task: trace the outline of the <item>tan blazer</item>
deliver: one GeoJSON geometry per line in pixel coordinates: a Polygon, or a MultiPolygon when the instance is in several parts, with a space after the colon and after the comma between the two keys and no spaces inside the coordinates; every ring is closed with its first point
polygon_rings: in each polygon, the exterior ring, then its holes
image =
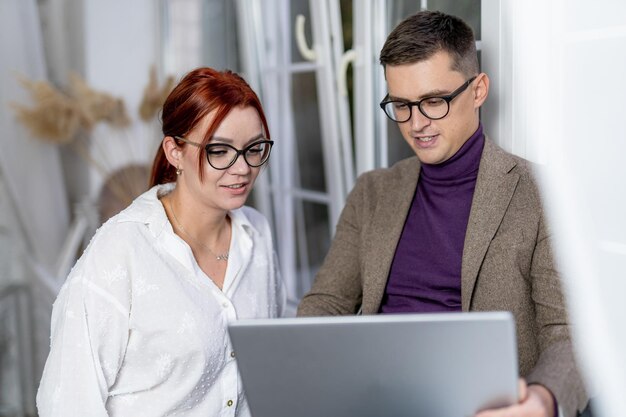
{"type": "MultiPolygon", "coordinates": [[[[511,311],[516,319],[520,374],[530,382],[541,383],[554,393],[565,416],[573,416],[587,404],[587,397],[575,364],[559,276],[556,272],[538,190],[527,161],[509,154],[487,139],[480,164],[464,245],[461,280],[463,311],[511,311]]],[[[361,307],[363,314],[377,314],[382,300],[394,254],[413,198],[419,176],[420,164],[416,156],[402,161],[390,168],[372,171],[360,176],[343,209],[331,247],[310,291],[303,299],[298,309],[298,316],[355,314],[361,307]]]]}

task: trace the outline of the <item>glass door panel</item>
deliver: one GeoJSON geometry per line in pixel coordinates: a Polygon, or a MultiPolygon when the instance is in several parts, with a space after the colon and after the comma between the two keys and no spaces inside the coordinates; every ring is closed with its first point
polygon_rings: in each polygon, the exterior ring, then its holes
{"type": "Polygon", "coordinates": [[[480,49],[481,0],[474,0],[461,2],[450,0],[370,0],[354,0],[354,27],[354,47],[360,55],[355,66],[354,104],[355,108],[354,119],[355,132],[359,138],[367,138],[367,140],[355,142],[357,161],[357,172],[361,173],[375,168],[390,166],[408,156],[414,155],[402,137],[396,124],[389,121],[377,105],[387,92],[383,72],[378,60],[380,51],[389,32],[403,19],[423,9],[438,10],[461,17],[473,28],[480,49]]]}
{"type": "Polygon", "coordinates": [[[317,85],[315,74],[311,72],[294,74],[292,78],[291,98],[293,109],[292,113],[294,118],[295,140],[294,144],[297,157],[293,161],[293,172],[299,174],[294,177],[298,182],[296,186],[303,189],[324,192],[326,191],[325,165],[320,118],[320,111],[317,96],[317,85]]]}
{"type": "Polygon", "coordinates": [[[282,274],[287,286],[289,299],[293,308],[307,290],[326,253],[347,191],[347,173],[351,174],[352,151],[341,144],[343,139],[351,140],[346,99],[344,109],[340,107],[336,83],[337,51],[343,51],[343,45],[335,49],[333,42],[340,42],[343,37],[333,34],[332,13],[338,13],[338,3],[332,1],[238,0],[237,4],[243,68],[248,80],[259,94],[266,110],[272,136],[276,144],[266,175],[260,177],[255,195],[259,209],[272,221],[282,274]],[[298,16],[304,16],[305,22],[302,36],[315,55],[314,59],[304,57],[299,48],[295,36],[295,22],[298,16]],[[347,169],[346,159],[351,163],[347,169]]]}
{"type": "Polygon", "coordinates": [[[312,202],[301,199],[297,201],[296,220],[298,232],[297,248],[298,260],[297,265],[298,285],[297,292],[300,297],[309,289],[313,281],[315,274],[321,265],[330,246],[330,235],[328,205],[319,203],[312,202]]]}

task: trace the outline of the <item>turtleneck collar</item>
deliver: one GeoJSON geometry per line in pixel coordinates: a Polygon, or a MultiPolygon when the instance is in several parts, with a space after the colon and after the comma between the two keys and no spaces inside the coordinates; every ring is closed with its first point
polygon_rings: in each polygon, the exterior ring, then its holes
{"type": "Polygon", "coordinates": [[[483,126],[479,122],[479,127],[474,133],[451,158],[439,164],[421,164],[422,170],[420,176],[437,181],[454,180],[462,179],[469,176],[476,177],[484,144],[483,126]]]}

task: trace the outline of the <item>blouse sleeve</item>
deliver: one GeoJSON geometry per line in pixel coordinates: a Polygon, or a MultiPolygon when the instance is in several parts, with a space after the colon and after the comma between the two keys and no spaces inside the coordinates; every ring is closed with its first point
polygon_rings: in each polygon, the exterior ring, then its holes
{"type": "Polygon", "coordinates": [[[94,248],[87,250],[66,281],[53,307],[51,330],[51,347],[37,396],[37,404],[40,417],[74,417],[107,416],[106,402],[124,358],[129,332],[130,287],[124,262],[115,253],[106,253],[117,250],[101,246],[101,251],[94,248]]]}

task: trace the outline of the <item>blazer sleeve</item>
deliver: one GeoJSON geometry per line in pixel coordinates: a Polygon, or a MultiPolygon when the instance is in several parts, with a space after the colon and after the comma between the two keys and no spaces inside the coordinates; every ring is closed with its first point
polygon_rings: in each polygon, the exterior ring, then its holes
{"type": "Polygon", "coordinates": [[[564,416],[568,417],[577,415],[577,411],[582,411],[586,405],[588,400],[587,394],[577,367],[570,336],[567,312],[559,275],[555,268],[549,233],[543,215],[541,215],[536,247],[532,259],[531,267],[532,289],[532,296],[535,307],[536,324],[538,328],[538,340],[540,352],[537,364],[526,377],[528,383],[537,383],[545,386],[553,393],[564,416]]]}
{"type": "Polygon", "coordinates": [[[361,251],[362,230],[365,221],[366,193],[368,188],[367,181],[367,173],[358,178],[354,188],[350,193],[340,216],[336,229],[336,233],[330,248],[309,292],[304,296],[298,308],[297,315],[302,316],[343,315],[356,314],[360,308],[362,300],[361,251]]]}
{"type": "Polygon", "coordinates": [[[88,249],[70,275],[54,303],[51,327],[51,346],[37,395],[37,406],[40,417],[101,417],[108,416],[106,405],[110,389],[113,385],[123,361],[129,333],[130,288],[128,284],[127,269],[120,264],[119,258],[110,251],[118,251],[115,245],[109,245],[109,252],[99,244],[99,249],[88,249]]]}

